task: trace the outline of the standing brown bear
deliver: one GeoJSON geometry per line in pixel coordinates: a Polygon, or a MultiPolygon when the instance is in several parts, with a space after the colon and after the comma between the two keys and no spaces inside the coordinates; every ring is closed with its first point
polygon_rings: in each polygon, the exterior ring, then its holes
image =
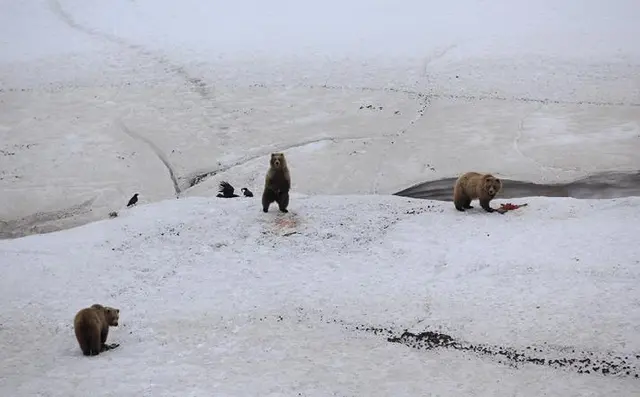
{"type": "Polygon", "coordinates": [[[82,309],[77,313],[74,319],[74,329],[76,337],[82,351],[85,356],[94,356],[104,351],[112,349],[118,346],[118,344],[106,345],[106,341],[109,329],[109,326],[118,326],[119,314],[119,309],[100,305],[101,304],[95,304],[90,307],[82,309]]]}
{"type": "Polygon", "coordinates": [[[502,188],[502,182],[497,178],[490,174],[482,174],[475,172],[467,172],[459,177],[456,181],[454,187],[453,200],[456,209],[460,211],[473,208],[470,204],[472,200],[479,199],[480,205],[486,212],[494,212],[495,210],[491,208],[489,203],[498,193],[502,188]]]}
{"type": "Polygon", "coordinates": [[[269,207],[272,202],[277,202],[280,211],[284,213],[288,212],[287,208],[289,203],[289,193],[291,182],[290,174],[285,157],[283,153],[272,153],[270,159],[270,166],[265,179],[265,184],[262,199],[263,212],[268,212],[269,207]]]}

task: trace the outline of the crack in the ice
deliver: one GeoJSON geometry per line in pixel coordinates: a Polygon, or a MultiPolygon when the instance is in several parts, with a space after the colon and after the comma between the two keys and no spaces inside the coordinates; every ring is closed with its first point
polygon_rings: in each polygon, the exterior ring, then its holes
{"type": "Polygon", "coordinates": [[[569,170],[575,171],[579,171],[579,169],[575,167],[566,169],[557,167],[550,166],[546,166],[529,156],[528,156],[522,152],[519,146],[519,142],[522,137],[522,134],[524,130],[524,125],[525,121],[542,108],[543,104],[541,104],[533,110],[522,117],[520,121],[513,140],[513,147],[516,153],[518,153],[522,158],[531,162],[542,171],[549,170],[553,170],[565,172],[569,170]]]}
{"type": "MultiPolygon", "coordinates": [[[[404,134],[420,120],[424,115],[431,102],[430,101],[429,97],[421,93],[416,93],[415,95],[420,102],[420,99],[422,103],[419,107],[414,118],[409,121],[409,123],[394,133],[383,133],[382,137],[398,137],[404,134]]],[[[372,191],[374,194],[378,194],[381,176],[382,177],[381,171],[384,159],[380,158],[378,162],[372,185],[372,191]]],[[[430,61],[424,64],[426,74],[426,68],[433,59],[430,61]]],[[[435,58],[437,58],[445,55],[446,51],[435,58]]],[[[393,139],[389,143],[394,144],[393,139]]]]}
{"type": "Polygon", "coordinates": [[[154,153],[167,169],[175,191],[176,195],[178,195],[181,193],[181,189],[178,183],[178,179],[175,171],[173,167],[164,153],[153,141],[131,130],[126,126],[122,120],[116,120],[116,123],[120,126],[121,130],[132,138],[141,141],[151,148],[154,153]]]}
{"type": "MultiPolygon", "coordinates": [[[[419,107],[414,118],[409,121],[409,123],[394,133],[390,134],[383,134],[383,136],[388,137],[396,136],[397,137],[401,136],[407,132],[412,127],[424,116],[427,109],[431,103],[430,96],[419,92],[412,92],[412,94],[416,96],[419,102],[423,102],[419,107]]],[[[431,55],[424,60],[422,76],[428,78],[427,73],[428,68],[431,63],[445,56],[449,51],[457,46],[455,43],[442,50],[431,55]]],[[[385,175],[381,173],[384,158],[380,158],[378,161],[376,171],[372,185],[372,192],[378,195],[381,178],[385,175]]],[[[409,93],[409,91],[404,91],[405,93],[409,93]]],[[[394,140],[389,142],[393,144],[394,140]]]]}
{"type": "Polygon", "coordinates": [[[423,64],[423,74],[422,72],[423,77],[427,77],[427,73],[429,65],[434,62],[446,56],[449,52],[457,47],[457,44],[452,44],[438,51],[433,52],[430,56],[425,57],[423,64]]]}
{"type": "Polygon", "coordinates": [[[521,102],[538,103],[544,105],[584,105],[608,107],[640,107],[640,103],[628,102],[630,103],[620,102],[590,101],[590,100],[577,101],[559,100],[555,100],[547,98],[519,97],[512,97],[484,95],[468,95],[446,94],[426,94],[427,97],[435,99],[447,99],[460,100],[475,101],[492,100],[510,102],[521,102]]]}
{"type": "Polygon", "coordinates": [[[269,149],[253,155],[244,157],[234,162],[209,171],[199,171],[187,177],[187,186],[182,190],[184,191],[201,183],[208,178],[236,167],[240,166],[267,155],[272,152],[277,152],[284,151],[312,144],[327,141],[333,142],[363,140],[369,139],[373,140],[378,138],[365,136],[359,137],[329,137],[317,138],[295,143],[290,145],[286,145],[269,149]]]}
{"type": "MultiPolygon", "coordinates": [[[[345,90],[375,92],[388,92],[401,93],[409,95],[421,95],[429,99],[442,99],[474,101],[494,100],[496,101],[538,103],[544,105],[581,105],[608,107],[640,107],[640,102],[625,102],[582,100],[575,101],[543,98],[516,96],[511,97],[496,95],[486,95],[482,94],[474,95],[447,94],[427,93],[412,89],[404,88],[355,86],[322,84],[320,85],[298,85],[309,89],[320,88],[330,90],[345,90]]],[[[288,87],[288,84],[278,84],[274,85],[270,84],[254,84],[251,86],[264,88],[273,87],[288,87]]]]}
{"type": "Polygon", "coordinates": [[[396,136],[400,136],[404,134],[422,118],[425,114],[427,110],[431,103],[429,95],[418,94],[418,98],[422,100],[422,104],[418,108],[416,116],[411,120],[409,122],[406,126],[394,134],[396,136]]]}
{"type": "Polygon", "coordinates": [[[70,27],[90,36],[102,39],[125,47],[131,50],[148,57],[160,64],[166,66],[169,71],[179,76],[186,81],[193,91],[203,98],[208,98],[208,91],[206,83],[203,82],[202,79],[191,76],[182,66],[178,66],[172,63],[165,57],[159,54],[149,51],[140,45],[131,43],[118,36],[97,30],[83,25],[75,21],[71,15],[63,8],[59,0],[50,0],[50,6],[55,15],[62,21],[70,27]]]}

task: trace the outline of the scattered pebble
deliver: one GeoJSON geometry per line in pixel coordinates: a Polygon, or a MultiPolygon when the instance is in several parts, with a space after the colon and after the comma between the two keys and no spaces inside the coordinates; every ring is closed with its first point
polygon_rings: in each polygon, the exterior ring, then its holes
{"type": "Polygon", "coordinates": [[[358,108],[361,109],[367,109],[376,110],[376,109],[381,111],[383,108],[382,106],[378,106],[376,107],[370,104],[368,105],[362,105],[358,108]]]}

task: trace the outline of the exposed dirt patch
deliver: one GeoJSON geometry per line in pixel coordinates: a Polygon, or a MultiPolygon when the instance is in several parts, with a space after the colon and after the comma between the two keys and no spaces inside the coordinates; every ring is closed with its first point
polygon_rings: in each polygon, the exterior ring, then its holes
{"type": "MultiPolygon", "coordinates": [[[[587,375],[624,377],[640,379],[640,352],[627,352],[623,354],[610,352],[581,350],[571,347],[554,348],[546,345],[542,346],[529,346],[519,349],[507,346],[465,342],[451,335],[431,330],[415,333],[406,330],[398,332],[395,328],[360,324],[354,324],[344,320],[328,317],[320,314],[314,319],[323,323],[338,325],[351,332],[365,332],[384,337],[387,342],[401,344],[416,349],[425,351],[436,349],[452,349],[492,358],[500,364],[508,365],[514,368],[521,368],[525,365],[530,364],[549,367],[560,370],[567,370],[587,375]]],[[[315,316],[299,307],[295,318],[281,315],[271,316],[278,322],[295,320],[297,323],[313,321],[315,316]]],[[[256,320],[265,321],[269,317],[263,317],[256,320]]]]}
{"type": "Polygon", "coordinates": [[[495,346],[483,344],[472,344],[459,341],[450,336],[439,332],[427,331],[416,334],[405,330],[400,336],[390,337],[386,340],[392,343],[399,343],[416,349],[427,350],[438,348],[446,348],[464,351],[470,351],[482,355],[495,357],[499,363],[511,365],[517,368],[521,364],[533,364],[558,368],[565,368],[581,374],[594,374],[624,376],[639,378],[640,372],[638,365],[640,358],[640,354],[628,354],[623,356],[610,353],[600,354],[587,351],[579,351],[572,349],[562,352],[552,351],[552,349],[527,346],[524,350],[520,350],[506,346],[495,346]]]}

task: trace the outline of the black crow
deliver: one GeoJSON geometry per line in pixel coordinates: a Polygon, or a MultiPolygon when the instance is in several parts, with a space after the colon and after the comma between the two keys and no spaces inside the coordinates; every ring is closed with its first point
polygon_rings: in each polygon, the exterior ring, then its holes
{"type": "Polygon", "coordinates": [[[137,193],[132,196],[127,205],[127,207],[130,207],[136,204],[138,200],[138,193],[137,193]]]}
{"type": "Polygon", "coordinates": [[[234,187],[227,182],[226,181],[222,181],[219,185],[220,187],[219,192],[220,192],[216,197],[224,198],[228,198],[239,197],[238,195],[234,194],[234,187]]]}

